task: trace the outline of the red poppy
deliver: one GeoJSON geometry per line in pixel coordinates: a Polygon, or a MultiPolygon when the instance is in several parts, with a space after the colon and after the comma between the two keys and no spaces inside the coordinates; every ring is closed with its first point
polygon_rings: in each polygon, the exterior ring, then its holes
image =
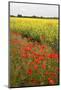
{"type": "Polygon", "coordinates": [[[42,48],[41,47],[40,52],[43,52],[45,50],[42,48]]]}
{"type": "Polygon", "coordinates": [[[32,50],[32,54],[36,56],[37,57],[39,57],[41,55],[37,53],[33,51],[32,50]]]}
{"type": "Polygon", "coordinates": [[[22,53],[22,58],[28,58],[29,57],[27,53],[22,53]]]}
{"type": "Polygon", "coordinates": [[[52,58],[57,59],[58,58],[58,54],[53,53],[55,54],[50,54],[49,53],[48,58],[52,58]]]}
{"type": "Polygon", "coordinates": [[[32,69],[29,69],[27,72],[28,75],[32,75],[32,69]]]}
{"type": "Polygon", "coordinates": [[[35,59],[36,57],[36,56],[32,54],[31,57],[35,59]]]}
{"type": "Polygon", "coordinates": [[[40,60],[38,59],[37,59],[34,61],[38,64],[40,64],[40,60]]]}
{"type": "Polygon", "coordinates": [[[37,70],[38,70],[38,65],[34,65],[34,69],[37,70]]]}
{"type": "Polygon", "coordinates": [[[38,59],[39,60],[43,60],[44,58],[41,54],[38,59]]]}
{"type": "Polygon", "coordinates": [[[46,64],[43,64],[41,65],[42,69],[46,69],[46,64]]]}
{"type": "Polygon", "coordinates": [[[53,85],[54,83],[55,85],[55,81],[53,79],[49,78],[48,79],[48,83],[53,85]]]}
{"type": "Polygon", "coordinates": [[[27,51],[31,51],[33,47],[33,44],[29,44],[25,46],[24,50],[27,51]]]}
{"type": "Polygon", "coordinates": [[[25,47],[24,50],[26,51],[30,51],[31,49],[31,47],[27,46],[29,47],[25,47]]]}

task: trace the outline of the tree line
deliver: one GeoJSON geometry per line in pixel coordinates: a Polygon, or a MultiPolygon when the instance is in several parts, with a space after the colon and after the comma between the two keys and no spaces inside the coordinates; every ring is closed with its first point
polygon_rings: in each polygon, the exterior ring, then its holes
{"type": "Polygon", "coordinates": [[[12,15],[9,16],[12,17],[19,17],[30,18],[47,18],[51,19],[49,18],[54,19],[52,18],[57,19],[59,18],[57,17],[50,17],[38,16],[35,15],[31,16],[24,16],[21,14],[16,15],[18,16],[12,15]]]}

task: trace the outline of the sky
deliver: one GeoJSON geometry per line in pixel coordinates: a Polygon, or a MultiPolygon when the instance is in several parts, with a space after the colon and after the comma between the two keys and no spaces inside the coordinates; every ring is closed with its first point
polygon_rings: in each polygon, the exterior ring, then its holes
{"type": "Polygon", "coordinates": [[[58,6],[54,5],[49,5],[37,4],[33,4],[19,3],[12,3],[11,1],[10,6],[10,15],[18,16],[17,15],[19,14],[23,16],[35,16],[33,15],[37,16],[50,17],[58,17],[58,6]]]}

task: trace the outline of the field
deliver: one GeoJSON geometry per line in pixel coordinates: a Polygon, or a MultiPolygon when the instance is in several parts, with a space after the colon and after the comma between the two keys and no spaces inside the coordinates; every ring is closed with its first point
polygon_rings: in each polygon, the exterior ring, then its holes
{"type": "Polygon", "coordinates": [[[59,84],[59,66],[58,68],[59,61],[58,56],[59,58],[58,51],[58,19],[43,19],[39,18],[41,19],[35,18],[22,18],[14,17],[10,17],[10,73],[9,71],[10,77],[10,87],[14,87],[27,86],[44,85],[55,85],[59,84]]]}

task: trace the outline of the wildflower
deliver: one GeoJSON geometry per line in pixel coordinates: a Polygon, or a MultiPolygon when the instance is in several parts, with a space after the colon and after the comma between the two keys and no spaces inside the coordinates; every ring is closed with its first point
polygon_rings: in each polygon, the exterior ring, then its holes
{"type": "Polygon", "coordinates": [[[25,45],[27,46],[23,49],[26,51],[31,51],[33,47],[33,45],[31,44],[27,44],[29,45],[25,45]]]}
{"type": "Polygon", "coordinates": [[[34,69],[37,70],[38,69],[38,65],[34,65],[34,69]]]}
{"type": "Polygon", "coordinates": [[[39,59],[37,59],[34,61],[38,64],[40,64],[40,63],[39,59]]]}
{"type": "Polygon", "coordinates": [[[27,53],[22,53],[22,58],[28,58],[29,57],[27,53]]]}
{"type": "Polygon", "coordinates": [[[42,66],[42,69],[46,69],[46,64],[42,64],[41,68],[42,66]]]}
{"type": "Polygon", "coordinates": [[[55,85],[55,81],[53,79],[49,78],[48,79],[48,83],[53,85],[54,83],[55,85]]]}
{"type": "Polygon", "coordinates": [[[39,60],[43,60],[44,58],[41,54],[38,59],[39,60]]]}
{"type": "Polygon", "coordinates": [[[27,71],[28,75],[32,75],[32,69],[30,69],[27,71]]]}
{"type": "Polygon", "coordinates": [[[39,55],[41,54],[35,53],[37,52],[32,51],[32,54],[37,57],[41,56],[39,55]]]}
{"type": "Polygon", "coordinates": [[[26,51],[30,51],[31,49],[31,47],[27,46],[29,47],[25,47],[24,50],[26,51]]]}
{"type": "Polygon", "coordinates": [[[58,54],[50,54],[49,53],[48,58],[52,58],[57,59],[58,58],[58,54]]]}

